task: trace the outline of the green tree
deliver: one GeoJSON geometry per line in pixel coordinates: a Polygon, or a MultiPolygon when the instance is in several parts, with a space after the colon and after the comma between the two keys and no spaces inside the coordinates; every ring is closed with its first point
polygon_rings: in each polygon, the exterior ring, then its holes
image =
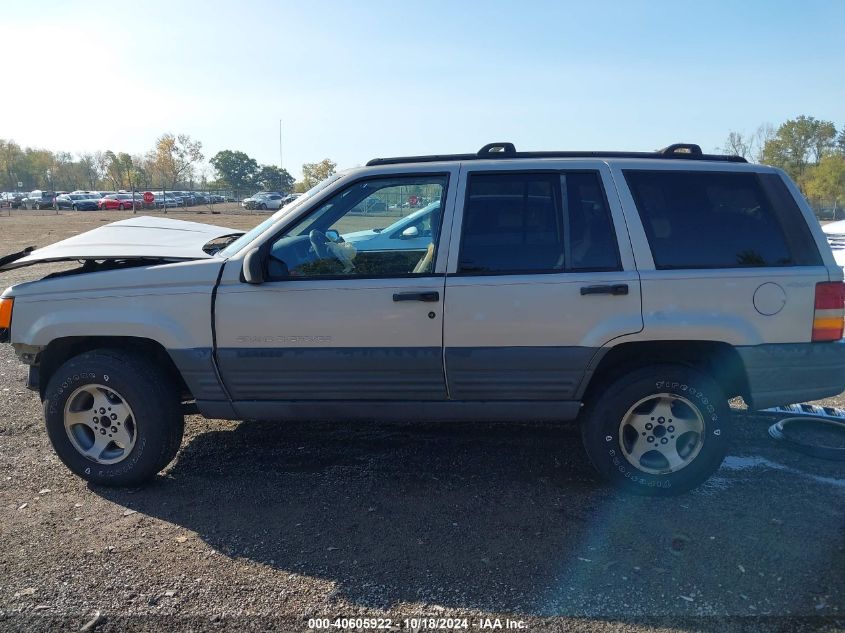
{"type": "Polygon", "coordinates": [[[24,155],[25,172],[28,176],[31,183],[30,188],[55,189],[55,180],[53,171],[55,162],[54,155],[49,150],[26,148],[24,155]]]}
{"type": "Polygon", "coordinates": [[[104,153],[106,172],[105,174],[109,181],[111,188],[115,190],[122,189],[124,184],[125,177],[124,170],[124,166],[122,162],[112,150],[108,150],[104,153]]]}
{"type": "Polygon", "coordinates": [[[317,163],[309,163],[303,164],[302,170],[303,174],[302,180],[296,183],[295,188],[296,192],[305,192],[335,173],[336,163],[327,158],[317,163]]]}
{"type": "Polygon", "coordinates": [[[795,180],[800,183],[808,166],[818,164],[823,156],[834,147],[836,136],[836,129],[833,123],[802,115],[787,121],[778,128],[773,138],[769,139],[762,148],[762,162],[782,168],[795,180]]]}
{"type": "Polygon", "coordinates": [[[845,127],[843,127],[839,134],[837,138],[835,147],[837,152],[841,155],[845,156],[845,127]]]}
{"type": "Polygon", "coordinates": [[[24,166],[24,153],[19,146],[13,140],[8,140],[0,139],[0,185],[5,190],[18,190],[17,182],[22,182],[26,179],[23,172],[24,166]]]}
{"type": "Polygon", "coordinates": [[[193,180],[193,172],[195,164],[201,161],[204,157],[201,151],[202,146],[201,142],[192,140],[189,135],[181,134],[177,136],[167,133],[159,138],[151,155],[154,173],[163,183],[171,188],[175,188],[180,184],[187,184],[193,180]]]}
{"type": "Polygon", "coordinates": [[[831,154],[823,157],[818,164],[810,169],[804,182],[804,186],[807,197],[811,200],[823,204],[833,203],[834,209],[841,207],[845,200],[845,156],[837,154],[831,154]]]}
{"type": "Polygon", "coordinates": [[[53,154],[54,162],[51,168],[54,178],[56,189],[63,190],[70,190],[76,188],[77,176],[72,154],[68,152],[58,151],[53,154]]]}
{"type": "Polygon", "coordinates": [[[281,193],[286,193],[292,191],[295,181],[288,171],[273,165],[262,165],[259,170],[254,180],[255,185],[262,189],[277,191],[281,193]]]}
{"type": "Polygon", "coordinates": [[[90,153],[78,154],[78,161],[80,177],[85,189],[90,190],[96,190],[98,185],[99,177],[97,170],[96,161],[94,155],[90,153]]]}
{"type": "Polygon", "coordinates": [[[241,151],[223,150],[214,155],[209,162],[216,172],[218,179],[236,191],[243,191],[252,187],[259,170],[257,161],[241,151]]]}

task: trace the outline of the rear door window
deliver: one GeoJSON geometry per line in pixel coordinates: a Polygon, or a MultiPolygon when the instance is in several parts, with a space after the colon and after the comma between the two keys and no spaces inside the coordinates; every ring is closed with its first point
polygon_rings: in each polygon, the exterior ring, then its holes
{"type": "Polygon", "coordinates": [[[625,177],[640,215],[657,269],[721,268],[776,266],[821,265],[820,255],[800,210],[780,177],[775,174],[701,171],[695,172],[668,170],[653,171],[637,170],[624,170],[625,177]]]}
{"type": "Polygon", "coordinates": [[[619,270],[619,258],[617,244],[604,193],[598,173],[590,171],[573,172],[510,172],[476,173],[470,175],[464,212],[458,270],[459,274],[520,274],[582,271],[619,270]]]}

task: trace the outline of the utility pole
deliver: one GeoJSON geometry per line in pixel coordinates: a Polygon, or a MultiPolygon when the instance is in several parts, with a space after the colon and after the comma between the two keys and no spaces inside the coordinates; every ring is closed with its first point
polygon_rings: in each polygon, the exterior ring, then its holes
{"type": "MultiPolygon", "coordinates": [[[[283,165],[282,142],[282,120],[280,117],[279,122],[279,143],[280,165],[280,170],[283,171],[283,165]]],[[[281,194],[286,193],[282,191],[282,179],[283,175],[281,173],[280,176],[279,193],[281,194]]]]}
{"type": "Polygon", "coordinates": [[[283,165],[282,142],[282,120],[280,117],[279,122],[279,143],[280,165],[280,169],[283,169],[283,165]]]}

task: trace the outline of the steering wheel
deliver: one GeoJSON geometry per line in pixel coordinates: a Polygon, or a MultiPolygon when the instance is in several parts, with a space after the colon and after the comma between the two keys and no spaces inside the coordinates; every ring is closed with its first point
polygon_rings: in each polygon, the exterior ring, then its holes
{"type": "Polygon", "coordinates": [[[327,246],[329,240],[327,236],[321,231],[315,229],[310,231],[309,235],[309,239],[312,247],[319,259],[328,259],[331,255],[327,246]]]}
{"type": "MultiPolygon", "coordinates": [[[[309,240],[313,249],[320,260],[330,259],[334,259],[342,264],[345,273],[351,272],[355,267],[353,261],[354,254],[351,256],[342,249],[332,247],[335,243],[324,233],[316,229],[309,232],[309,240]]],[[[345,241],[340,237],[337,242],[338,244],[345,241]]]]}

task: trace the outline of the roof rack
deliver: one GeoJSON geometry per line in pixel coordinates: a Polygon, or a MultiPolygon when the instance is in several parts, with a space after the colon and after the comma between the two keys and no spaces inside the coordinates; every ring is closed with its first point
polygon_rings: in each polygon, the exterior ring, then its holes
{"type": "Polygon", "coordinates": [[[540,151],[518,152],[512,142],[495,142],[484,145],[476,154],[451,154],[401,157],[376,158],[368,161],[366,166],[447,161],[463,161],[491,159],[538,158],[617,158],[697,160],[747,163],[745,158],[735,155],[704,154],[698,144],[676,143],[654,152],[592,151],[540,151]]]}

